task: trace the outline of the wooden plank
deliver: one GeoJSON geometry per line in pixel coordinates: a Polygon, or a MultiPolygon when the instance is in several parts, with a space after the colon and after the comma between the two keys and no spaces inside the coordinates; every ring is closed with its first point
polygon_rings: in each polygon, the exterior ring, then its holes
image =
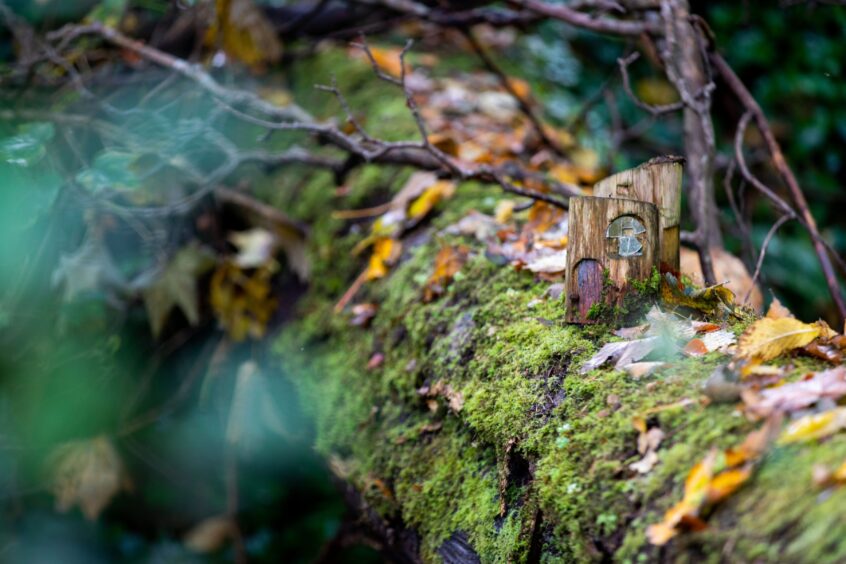
{"type": "Polygon", "coordinates": [[[593,195],[599,197],[631,199],[654,203],[660,210],[659,226],[659,261],[674,271],[678,271],[680,267],[679,252],[682,178],[683,174],[682,157],[657,157],[635,168],[623,171],[602,180],[594,185],[593,195]]]}
{"type": "Polygon", "coordinates": [[[578,323],[596,322],[588,314],[592,306],[603,301],[610,306],[620,305],[631,281],[647,279],[658,264],[658,236],[659,212],[654,204],[629,199],[586,197],[571,197],[570,202],[570,231],[568,247],[568,262],[565,286],[567,306],[566,321],[578,323]]]}

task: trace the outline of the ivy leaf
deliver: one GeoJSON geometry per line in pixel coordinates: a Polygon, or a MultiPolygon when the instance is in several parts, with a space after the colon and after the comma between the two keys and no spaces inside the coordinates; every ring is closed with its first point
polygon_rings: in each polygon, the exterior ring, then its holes
{"type": "Polygon", "coordinates": [[[45,122],[35,122],[19,126],[17,135],[0,140],[0,160],[6,163],[19,166],[28,167],[38,163],[46,153],[46,145],[53,138],[55,131],[53,124],[45,122]]]}
{"type": "Polygon", "coordinates": [[[124,286],[125,282],[123,277],[99,235],[90,235],[75,253],[62,256],[58,266],[52,274],[52,285],[57,286],[64,285],[63,300],[70,303],[78,296],[91,292],[110,291],[124,286]]]}
{"type": "Polygon", "coordinates": [[[213,254],[195,242],[178,251],[164,268],[160,275],[142,292],[152,332],[156,339],[160,334],[173,308],[178,308],[193,327],[199,323],[199,313],[197,293],[197,278],[211,268],[214,264],[213,254]]]}
{"type": "Polygon", "coordinates": [[[140,181],[134,168],[138,155],[132,153],[107,150],[99,153],[89,167],[77,174],[76,179],[83,187],[92,192],[99,192],[105,190],[132,190],[140,187],[140,181]]]}

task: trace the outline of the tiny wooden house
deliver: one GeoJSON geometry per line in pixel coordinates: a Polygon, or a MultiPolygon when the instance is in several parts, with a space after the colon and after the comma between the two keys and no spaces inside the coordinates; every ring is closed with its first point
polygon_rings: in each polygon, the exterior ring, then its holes
{"type": "Polygon", "coordinates": [[[602,180],[594,185],[593,196],[612,198],[624,198],[654,203],[659,209],[659,264],[663,263],[667,269],[678,271],[680,267],[679,255],[681,202],[681,190],[683,167],[681,157],[664,156],[653,159],[635,168],[620,172],[602,180]]]}
{"type": "Polygon", "coordinates": [[[647,279],[659,262],[659,212],[657,206],[649,202],[618,198],[586,197],[571,197],[570,202],[570,229],[565,287],[567,308],[566,321],[578,323],[590,323],[596,321],[593,308],[604,303],[610,306],[620,305],[631,281],[647,279]]]}

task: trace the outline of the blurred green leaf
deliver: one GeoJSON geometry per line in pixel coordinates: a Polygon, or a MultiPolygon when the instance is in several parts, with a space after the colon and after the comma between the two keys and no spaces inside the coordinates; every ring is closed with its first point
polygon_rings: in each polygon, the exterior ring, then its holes
{"type": "Polygon", "coordinates": [[[116,190],[132,190],[140,187],[140,181],[134,167],[139,155],[126,152],[106,150],[99,153],[95,158],[91,166],[77,174],[76,179],[83,187],[92,192],[98,192],[109,189],[116,190]]]}
{"type": "Polygon", "coordinates": [[[55,132],[53,124],[45,122],[34,122],[19,126],[17,135],[0,140],[0,159],[6,163],[19,166],[28,167],[40,161],[46,153],[46,145],[52,138],[55,132]]]}

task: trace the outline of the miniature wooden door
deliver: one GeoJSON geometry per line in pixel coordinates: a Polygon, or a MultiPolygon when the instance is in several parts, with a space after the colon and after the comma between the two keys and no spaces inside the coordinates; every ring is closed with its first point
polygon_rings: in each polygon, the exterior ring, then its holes
{"type": "Polygon", "coordinates": [[[679,253],[681,190],[683,169],[681,157],[657,157],[635,168],[620,172],[602,180],[595,184],[593,195],[608,198],[622,198],[650,202],[659,208],[659,264],[663,263],[672,270],[678,271],[680,267],[679,253]]]}
{"type": "Polygon", "coordinates": [[[572,197],[570,201],[568,264],[565,282],[567,307],[566,318],[568,322],[583,323],[595,322],[596,310],[604,304],[612,307],[620,304],[631,280],[647,280],[658,263],[658,236],[659,214],[657,207],[652,203],[618,198],[572,197]]]}

